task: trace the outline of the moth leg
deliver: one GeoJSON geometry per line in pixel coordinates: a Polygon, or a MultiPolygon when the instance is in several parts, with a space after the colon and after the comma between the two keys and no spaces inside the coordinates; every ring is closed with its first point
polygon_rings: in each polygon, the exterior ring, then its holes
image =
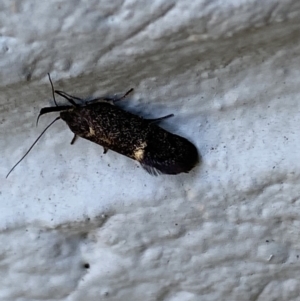
{"type": "Polygon", "coordinates": [[[61,96],[69,101],[73,106],[77,107],[80,106],[76,103],[75,103],[74,99],[81,100],[82,102],[82,99],[69,95],[66,93],[62,91],[56,90],[55,89],[55,93],[61,96]]]}
{"type": "Polygon", "coordinates": [[[106,154],[107,153],[109,149],[107,147],[103,147],[103,151],[104,149],[103,154],[106,154]]]}
{"type": "Polygon", "coordinates": [[[126,92],[123,96],[117,99],[113,100],[114,103],[124,99],[132,92],[133,92],[134,89],[132,88],[126,92]]]}
{"type": "Polygon", "coordinates": [[[99,101],[107,101],[113,103],[117,102],[118,101],[122,100],[128,96],[134,89],[132,88],[126,92],[121,98],[115,99],[110,98],[106,97],[102,97],[96,98],[86,102],[87,106],[89,104],[95,103],[99,101]]]}
{"type": "Polygon", "coordinates": [[[113,99],[102,97],[98,97],[100,98],[96,98],[86,102],[85,104],[87,105],[91,104],[96,103],[99,101],[105,101],[112,102],[113,104],[113,99]]]}
{"type": "Polygon", "coordinates": [[[78,97],[74,96],[73,96],[63,91],[59,90],[55,90],[55,94],[56,93],[62,96],[63,97],[65,96],[75,100],[78,100],[82,102],[84,100],[78,97]]]}
{"type": "Polygon", "coordinates": [[[75,133],[74,136],[72,139],[70,144],[73,145],[78,137],[75,133]]]}
{"type": "Polygon", "coordinates": [[[159,118],[151,119],[144,119],[150,123],[156,123],[169,118],[174,116],[174,114],[170,114],[159,118]]]}

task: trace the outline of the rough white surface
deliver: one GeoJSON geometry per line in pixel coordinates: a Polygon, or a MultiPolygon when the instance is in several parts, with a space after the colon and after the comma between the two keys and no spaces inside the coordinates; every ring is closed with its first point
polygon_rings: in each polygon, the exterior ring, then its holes
{"type": "Polygon", "coordinates": [[[235,300],[284,301],[300,300],[300,200],[299,174],[300,166],[299,130],[300,126],[299,104],[300,90],[300,4],[297,0],[191,1],[66,1],[2,0],[0,6],[0,143],[1,155],[0,174],[2,178],[0,186],[0,301],[17,300],[137,300],[154,301],[235,300]],[[79,139],[73,147],[69,145],[72,135],[63,122],[56,123],[6,181],[5,176],[9,169],[23,154],[53,116],[42,117],[39,127],[35,129],[35,119],[41,107],[52,104],[50,87],[46,75],[47,71],[51,73],[56,88],[83,97],[122,93],[134,86],[136,92],[121,105],[134,112],[153,117],[174,113],[175,117],[165,122],[164,127],[188,138],[196,144],[202,156],[202,163],[188,175],[151,177],[133,161],[112,152],[103,155],[101,147],[79,139]]]}

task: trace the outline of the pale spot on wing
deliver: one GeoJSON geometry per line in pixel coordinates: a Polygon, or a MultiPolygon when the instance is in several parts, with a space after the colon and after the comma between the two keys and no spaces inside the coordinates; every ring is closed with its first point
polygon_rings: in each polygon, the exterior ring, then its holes
{"type": "Polygon", "coordinates": [[[135,149],[134,154],[134,158],[138,161],[139,161],[143,160],[144,156],[145,149],[144,151],[145,147],[146,149],[147,143],[145,142],[143,142],[140,146],[135,149]]]}
{"type": "Polygon", "coordinates": [[[91,127],[89,127],[89,132],[87,136],[89,137],[94,136],[95,136],[95,132],[93,128],[91,127]]]}

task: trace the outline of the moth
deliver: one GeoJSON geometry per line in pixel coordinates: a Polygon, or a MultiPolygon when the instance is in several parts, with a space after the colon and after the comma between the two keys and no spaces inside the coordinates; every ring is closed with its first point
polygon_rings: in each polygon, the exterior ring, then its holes
{"type": "Polygon", "coordinates": [[[59,112],[59,116],[52,121],[42,132],[24,155],[13,167],[6,176],[7,178],[14,169],[27,155],[50,126],[54,124],[57,120],[62,119],[74,134],[71,144],[73,144],[78,136],[102,146],[104,150],[104,154],[111,150],[130,158],[139,162],[144,169],[151,175],[166,174],[175,175],[181,173],[187,173],[196,166],[199,161],[199,155],[196,147],[188,140],[180,136],[170,133],[157,125],[162,121],[175,115],[171,114],[153,119],[146,119],[126,111],[115,105],[119,101],[127,97],[134,89],[131,89],[119,99],[101,98],[97,98],[83,103],[82,99],[70,95],[60,90],[55,90],[49,73],[48,75],[51,86],[55,107],[45,107],[41,109],[37,119],[37,124],[41,116],[53,112],[59,112]],[[68,101],[71,105],[58,105],[55,98],[55,94],[59,95],[68,101]]]}

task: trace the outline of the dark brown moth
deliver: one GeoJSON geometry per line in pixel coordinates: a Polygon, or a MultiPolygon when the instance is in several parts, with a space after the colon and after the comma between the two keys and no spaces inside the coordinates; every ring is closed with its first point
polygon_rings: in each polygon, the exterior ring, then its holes
{"type": "Polygon", "coordinates": [[[82,102],[82,99],[70,95],[62,91],[54,90],[50,75],[48,74],[52,89],[53,98],[56,106],[42,108],[36,122],[43,115],[52,112],[60,112],[60,115],[48,125],[25,154],[8,173],[7,177],[13,170],[25,157],[48,128],[56,121],[60,119],[64,120],[74,134],[71,144],[79,137],[86,139],[100,145],[104,148],[104,155],[109,149],[135,160],[139,162],[144,169],[149,173],[153,175],[164,174],[172,174],[187,173],[199,163],[199,157],[197,149],[191,142],[180,136],[171,133],[156,125],[163,120],[173,116],[173,114],[153,119],[145,119],[115,106],[115,103],[125,98],[134,89],[131,89],[121,98],[114,100],[106,98],[100,98],[94,99],[83,104],[78,104],[75,100],[82,102]],[[63,97],[70,102],[71,105],[58,106],[55,99],[55,93],[63,97]]]}

